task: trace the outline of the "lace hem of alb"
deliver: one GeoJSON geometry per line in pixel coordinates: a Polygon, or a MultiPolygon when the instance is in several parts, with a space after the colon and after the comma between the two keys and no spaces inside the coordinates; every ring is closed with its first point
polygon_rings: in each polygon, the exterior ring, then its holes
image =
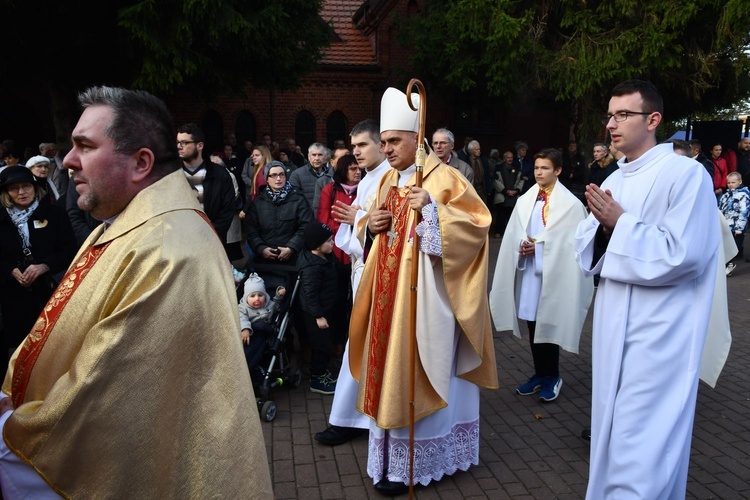
{"type": "Polygon", "coordinates": [[[420,250],[426,254],[438,257],[442,257],[442,245],[437,206],[433,200],[431,203],[422,208],[422,221],[416,226],[416,232],[420,237],[420,250]]]}
{"type": "MultiPolygon", "coordinates": [[[[466,471],[472,465],[479,465],[479,423],[478,419],[471,422],[456,424],[449,433],[444,436],[420,440],[415,438],[414,451],[414,484],[428,485],[430,481],[440,481],[444,475],[451,475],[459,470],[466,471]]],[[[409,438],[392,438],[386,433],[385,438],[369,438],[368,474],[376,483],[383,478],[383,472],[386,467],[384,453],[387,441],[388,451],[387,480],[409,484],[409,438]]]]}

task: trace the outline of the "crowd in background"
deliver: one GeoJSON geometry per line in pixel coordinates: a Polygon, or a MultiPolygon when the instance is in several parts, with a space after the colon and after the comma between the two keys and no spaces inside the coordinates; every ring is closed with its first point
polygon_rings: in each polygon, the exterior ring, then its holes
{"type": "MultiPolygon", "coordinates": [[[[337,202],[351,205],[357,194],[357,185],[367,173],[342,138],[330,147],[314,142],[304,154],[293,138],[277,143],[266,133],[258,143],[247,140],[237,145],[234,134],[227,134],[222,150],[211,152],[204,149],[205,135],[196,124],[186,124],[178,129],[177,143],[185,174],[203,209],[221,239],[239,284],[254,263],[297,265],[298,256],[306,249],[305,227],[315,219],[330,229],[334,238],[339,225],[331,211],[337,202]]],[[[4,208],[0,213],[0,270],[2,274],[3,353],[12,353],[29,330],[77,250],[98,222],[81,209],[75,185],[70,178],[57,144],[43,142],[36,148],[26,148],[20,155],[12,139],[0,144],[0,195],[4,208]]],[[[492,212],[491,237],[501,238],[518,198],[535,184],[532,152],[527,141],[516,141],[512,150],[484,149],[477,140],[466,136],[460,148],[450,130],[441,127],[431,135],[431,146],[441,161],[459,170],[471,183],[492,212]]],[[[700,162],[713,181],[719,207],[729,223],[742,257],[742,244],[750,210],[750,193],[745,186],[750,176],[750,139],[744,137],[735,148],[724,150],[721,144],[711,144],[706,155],[699,140],[673,141],[675,150],[700,162]]],[[[590,161],[574,140],[561,149],[563,159],[560,180],[585,206],[585,185],[592,183],[598,186],[615,170],[622,155],[612,144],[594,143],[590,161]]],[[[352,294],[347,282],[351,267],[347,254],[333,244],[339,293],[330,298],[346,312],[351,308],[352,294]]],[[[334,357],[344,348],[346,325],[337,328],[332,350],[334,357]]],[[[265,284],[271,292],[283,284],[282,274],[269,273],[265,284]]],[[[307,328],[302,317],[294,326],[303,333],[307,328]]],[[[335,390],[335,383],[326,385],[328,394],[335,390]]],[[[729,263],[727,274],[735,267],[729,263]]]]}

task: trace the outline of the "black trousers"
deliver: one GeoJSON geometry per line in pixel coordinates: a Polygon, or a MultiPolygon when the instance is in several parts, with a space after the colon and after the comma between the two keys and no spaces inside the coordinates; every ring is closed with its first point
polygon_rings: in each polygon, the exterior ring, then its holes
{"type": "Polygon", "coordinates": [[[535,374],[539,376],[548,376],[559,377],[559,345],[550,343],[534,343],[536,322],[534,321],[527,321],[529,332],[530,345],[534,362],[535,374]]]}
{"type": "Polygon", "coordinates": [[[309,314],[305,313],[304,317],[304,321],[307,332],[308,341],[311,348],[311,361],[310,372],[313,377],[321,376],[325,374],[329,367],[334,340],[340,338],[346,327],[345,322],[346,321],[344,308],[340,306],[327,311],[324,315],[330,328],[322,329],[318,327],[316,319],[309,314]]]}

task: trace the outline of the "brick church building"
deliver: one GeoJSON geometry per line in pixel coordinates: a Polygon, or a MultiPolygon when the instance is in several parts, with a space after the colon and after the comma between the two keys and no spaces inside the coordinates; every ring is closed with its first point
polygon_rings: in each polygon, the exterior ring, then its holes
{"type": "MultiPolygon", "coordinates": [[[[244,98],[222,96],[214,102],[197,102],[189,97],[178,95],[167,101],[178,125],[187,122],[199,123],[206,133],[208,151],[220,150],[226,134],[235,133],[238,145],[247,139],[256,143],[266,134],[270,134],[273,140],[281,143],[287,138],[294,138],[304,151],[309,144],[316,141],[331,146],[335,140],[342,139],[349,145],[348,133],[355,124],[367,118],[379,118],[379,100],[387,87],[394,86],[404,91],[409,79],[418,76],[410,70],[410,50],[400,45],[393,19],[406,20],[418,14],[426,0],[326,0],[319,16],[333,27],[334,38],[329,48],[324,51],[318,70],[304,78],[300,88],[293,92],[246,89],[244,98]]],[[[436,127],[447,126],[454,131],[458,148],[466,134],[482,141],[484,155],[493,147],[508,149],[517,138],[529,142],[532,150],[546,146],[567,144],[568,123],[557,114],[536,109],[495,110],[490,107],[443,102],[438,95],[430,92],[429,82],[425,81],[427,88],[427,137],[436,127]]]]}

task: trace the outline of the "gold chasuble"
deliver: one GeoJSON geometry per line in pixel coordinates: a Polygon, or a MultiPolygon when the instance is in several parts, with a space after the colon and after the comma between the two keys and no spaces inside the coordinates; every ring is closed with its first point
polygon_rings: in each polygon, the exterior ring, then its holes
{"type": "Polygon", "coordinates": [[[143,189],[105,231],[102,225],[91,234],[30,333],[11,360],[2,388],[17,408],[4,425],[4,441],[15,454],[35,469],[56,493],[68,498],[272,498],[270,475],[251,382],[241,346],[236,299],[229,264],[218,237],[199,211],[199,205],[180,170],[143,189]]]}
{"type": "MultiPolygon", "coordinates": [[[[457,327],[461,333],[458,343],[456,375],[481,387],[497,388],[497,372],[487,296],[488,230],[491,220],[490,213],[471,185],[458,171],[441,163],[435,154],[430,153],[424,170],[423,185],[437,205],[442,245],[442,258],[420,259],[419,273],[442,273],[437,282],[443,282],[455,323],[433,331],[418,330],[415,418],[419,420],[447,406],[445,387],[438,388],[426,373],[436,373],[425,368],[435,360],[422,358],[428,347],[419,343],[443,345],[450,351],[454,348],[454,333],[457,327]]],[[[371,246],[353,308],[350,326],[349,355],[351,371],[360,384],[356,409],[374,419],[378,427],[389,429],[409,426],[409,335],[410,279],[412,260],[411,238],[414,232],[415,211],[410,209],[406,196],[415,179],[410,179],[405,188],[398,189],[399,172],[392,168],[381,181],[374,209],[382,204],[394,214],[390,230],[376,236],[371,246]]],[[[437,292],[419,287],[417,301],[429,309],[437,292]]],[[[357,228],[363,240],[366,231],[367,215],[357,228]]],[[[446,372],[452,367],[440,366],[446,372]]]]}

